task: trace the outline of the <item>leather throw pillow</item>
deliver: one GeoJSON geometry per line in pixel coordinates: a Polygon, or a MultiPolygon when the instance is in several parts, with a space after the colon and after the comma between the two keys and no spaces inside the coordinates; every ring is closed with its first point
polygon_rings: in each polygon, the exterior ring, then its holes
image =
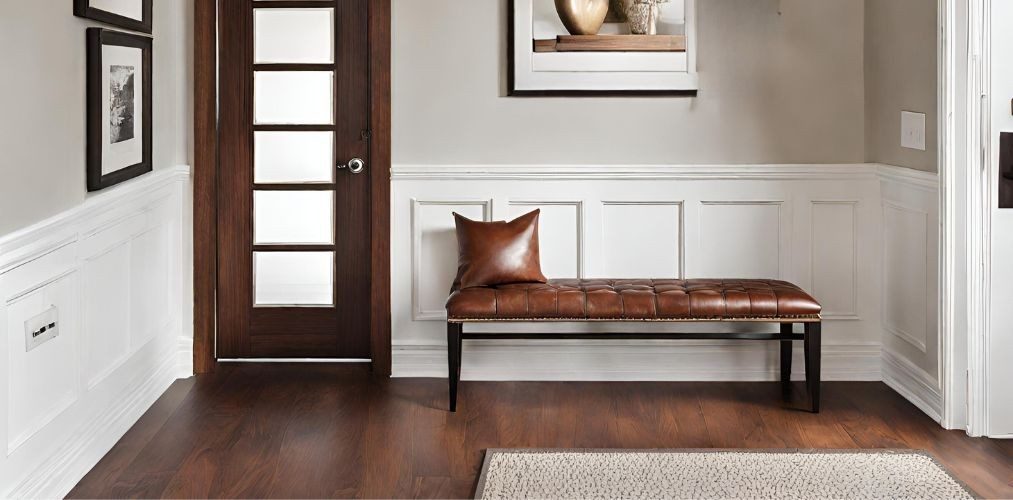
{"type": "Polygon", "coordinates": [[[459,254],[458,273],[454,288],[465,288],[496,285],[509,283],[538,282],[543,283],[547,281],[541,271],[538,238],[538,221],[540,210],[535,210],[509,222],[500,221],[490,222],[473,221],[454,212],[459,254]]]}

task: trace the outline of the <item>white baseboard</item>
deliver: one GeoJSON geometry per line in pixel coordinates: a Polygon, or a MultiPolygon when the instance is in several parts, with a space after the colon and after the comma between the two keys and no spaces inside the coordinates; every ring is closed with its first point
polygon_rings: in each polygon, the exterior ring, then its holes
{"type": "Polygon", "coordinates": [[[6,498],[63,498],[122,437],[178,377],[178,361],[175,353],[170,353],[147,379],[114,399],[111,405],[84,425],[24,481],[2,496],[6,498]]]}
{"type": "Polygon", "coordinates": [[[177,368],[178,378],[182,379],[191,377],[194,373],[193,364],[193,336],[182,335],[178,339],[178,351],[177,368]]]}
{"type": "Polygon", "coordinates": [[[190,328],[184,328],[192,304],[185,289],[188,226],[184,219],[190,185],[187,166],[158,170],[90,196],[85,203],[30,227],[0,237],[0,360],[0,469],[0,497],[62,497],[84,476],[166,389],[173,380],[192,374],[190,328]],[[56,309],[60,334],[33,349],[26,348],[23,324],[41,313],[56,309]]]}
{"type": "Polygon", "coordinates": [[[937,422],[941,421],[943,398],[936,379],[904,358],[884,349],[882,353],[883,364],[882,371],[883,381],[888,385],[937,422]]]}
{"type": "MultiPolygon", "coordinates": [[[[461,379],[469,380],[588,381],[771,381],[780,379],[777,344],[743,341],[679,343],[664,341],[584,341],[577,343],[570,341],[529,341],[523,344],[500,341],[465,341],[461,379]]],[[[880,381],[880,346],[876,344],[863,345],[824,345],[822,360],[822,380],[880,381]]],[[[445,345],[398,347],[393,352],[393,377],[447,377],[447,359],[445,345]]],[[[803,353],[799,346],[793,352],[793,379],[804,380],[803,353]]]]}

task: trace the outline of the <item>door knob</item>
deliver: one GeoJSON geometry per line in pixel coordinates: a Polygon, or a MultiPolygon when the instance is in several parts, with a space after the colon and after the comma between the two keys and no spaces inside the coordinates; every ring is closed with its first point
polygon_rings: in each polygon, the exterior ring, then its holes
{"type": "Polygon", "coordinates": [[[347,168],[351,173],[356,174],[363,172],[365,165],[365,161],[360,158],[352,158],[347,164],[343,165],[338,165],[338,168],[341,169],[347,168]]]}

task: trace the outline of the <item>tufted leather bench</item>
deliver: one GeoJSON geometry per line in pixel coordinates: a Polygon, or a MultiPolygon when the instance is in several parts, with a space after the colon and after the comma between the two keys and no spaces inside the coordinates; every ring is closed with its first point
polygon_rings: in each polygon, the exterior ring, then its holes
{"type": "Polygon", "coordinates": [[[456,411],[457,387],[459,382],[463,339],[497,338],[502,339],[611,339],[620,338],[659,339],[726,339],[775,340],[780,342],[781,380],[786,392],[790,381],[792,340],[804,340],[806,382],[812,412],[819,412],[820,384],[819,375],[820,365],[821,306],[816,300],[796,285],[781,280],[713,279],[557,279],[542,283],[521,283],[461,289],[455,286],[446,304],[448,316],[448,357],[450,373],[450,409],[456,411]],[[774,323],[781,325],[779,333],[689,333],[643,334],[620,333],[598,334],[548,333],[542,334],[464,333],[464,324],[486,322],[525,322],[741,322],[774,323]],[[804,324],[804,334],[795,334],[792,329],[795,323],[804,324]]]}

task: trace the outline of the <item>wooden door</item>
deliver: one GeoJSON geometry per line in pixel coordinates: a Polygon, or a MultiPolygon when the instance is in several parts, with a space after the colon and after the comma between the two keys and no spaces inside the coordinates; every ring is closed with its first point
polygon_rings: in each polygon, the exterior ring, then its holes
{"type": "Polygon", "coordinates": [[[219,0],[219,160],[217,358],[370,358],[370,210],[368,0],[219,0]]]}

